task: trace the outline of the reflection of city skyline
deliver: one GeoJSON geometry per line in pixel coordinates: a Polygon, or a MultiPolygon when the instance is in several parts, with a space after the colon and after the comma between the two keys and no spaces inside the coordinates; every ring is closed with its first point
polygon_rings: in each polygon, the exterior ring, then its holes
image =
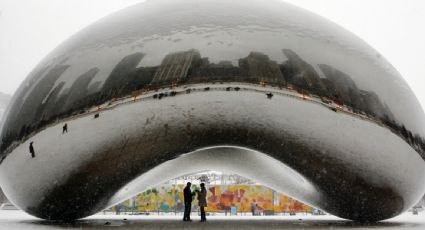
{"type": "Polygon", "coordinates": [[[230,61],[223,60],[217,63],[211,63],[207,57],[202,57],[199,51],[193,50],[177,52],[166,55],[159,66],[145,67],[136,68],[146,54],[140,52],[131,54],[123,58],[115,67],[104,83],[92,81],[100,70],[95,67],[78,77],[70,88],[64,88],[65,82],[56,83],[61,76],[70,66],[64,65],[57,65],[52,68],[48,67],[41,70],[33,79],[33,83],[37,82],[35,87],[27,86],[28,92],[24,89],[12,109],[11,114],[18,114],[5,124],[7,134],[3,133],[2,152],[14,141],[23,139],[30,134],[58,120],[82,113],[92,107],[97,106],[114,99],[142,93],[148,91],[179,85],[218,82],[239,82],[293,89],[303,95],[313,95],[319,97],[325,103],[333,103],[348,108],[351,112],[368,116],[384,124],[397,134],[402,137],[425,157],[425,144],[421,137],[413,134],[395,119],[389,108],[382,102],[376,93],[360,89],[349,75],[329,65],[323,64],[317,65],[325,77],[320,77],[315,68],[297,55],[294,51],[287,49],[281,50],[288,60],[280,64],[272,60],[265,54],[253,51],[246,57],[239,59],[237,67],[230,61]],[[26,100],[23,99],[26,94],[26,100]]]}

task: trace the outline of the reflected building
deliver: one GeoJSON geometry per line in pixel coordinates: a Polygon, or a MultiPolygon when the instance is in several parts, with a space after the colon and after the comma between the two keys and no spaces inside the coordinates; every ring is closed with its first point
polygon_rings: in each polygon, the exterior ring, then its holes
{"type": "Polygon", "coordinates": [[[22,84],[7,111],[1,131],[0,184],[11,201],[26,212],[41,218],[55,220],[70,220],[84,217],[116,204],[150,187],[185,174],[207,170],[223,170],[238,174],[340,217],[358,221],[377,221],[395,216],[410,208],[423,195],[425,184],[417,181],[425,175],[425,124],[423,111],[412,92],[396,70],[364,42],[334,24],[302,10],[278,1],[253,1],[248,6],[244,1],[204,0],[199,4],[192,0],[162,0],[143,3],[119,12],[96,23],[71,38],[40,63],[22,84]],[[28,148],[33,141],[36,157],[31,159],[28,148]],[[66,123],[70,132],[62,134],[61,128],[66,123]],[[169,15],[166,19],[157,15],[169,15]],[[297,21],[301,15],[304,21],[297,21]]]}
{"type": "Polygon", "coordinates": [[[323,84],[318,74],[312,66],[303,60],[293,51],[288,49],[284,49],[283,52],[288,59],[288,61],[282,65],[281,69],[283,73],[287,76],[287,81],[294,85],[298,90],[306,90],[312,93],[320,95],[327,96],[327,93],[323,84]]]}
{"type": "Polygon", "coordinates": [[[194,69],[197,65],[201,64],[201,60],[199,51],[193,50],[189,50],[189,51],[173,53],[166,56],[159,67],[158,67],[153,79],[150,85],[164,85],[169,84],[178,83],[182,81],[185,81],[188,76],[189,69],[194,69]]]}
{"type": "Polygon", "coordinates": [[[275,85],[285,85],[285,80],[276,61],[271,61],[268,56],[262,53],[258,52],[251,52],[248,57],[239,60],[239,66],[241,70],[241,75],[245,77],[245,81],[256,82],[262,82],[275,85]]]}

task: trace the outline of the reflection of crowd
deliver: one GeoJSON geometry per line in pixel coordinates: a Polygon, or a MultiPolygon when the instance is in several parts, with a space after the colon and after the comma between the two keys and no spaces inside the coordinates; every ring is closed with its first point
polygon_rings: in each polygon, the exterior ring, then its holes
{"type": "Polygon", "coordinates": [[[251,203],[251,210],[252,216],[260,215],[259,214],[259,208],[257,203],[255,203],[255,199],[253,203],[251,203]]]}

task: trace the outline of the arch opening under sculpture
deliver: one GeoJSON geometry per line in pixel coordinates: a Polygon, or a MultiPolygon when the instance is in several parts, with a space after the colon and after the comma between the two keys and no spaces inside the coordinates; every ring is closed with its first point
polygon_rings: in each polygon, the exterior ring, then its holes
{"type": "Polygon", "coordinates": [[[320,203],[320,195],[316,190],[315,186],[301,175],[286,165],[271,157],[259,152],[244,148],[233,146],[213,146],[215,147],[204,148],[181,156],[175,159],[166,162],[158,166],[146,173],[130,182],[116,193],[109,201],[108,206],[114,205],[150,188],[179,177],[186,175],[208,171],[222,171],[236,174],[256,182],[280,192],[282,192],[306,199],[311,203],[316,204],[320,203]]]}

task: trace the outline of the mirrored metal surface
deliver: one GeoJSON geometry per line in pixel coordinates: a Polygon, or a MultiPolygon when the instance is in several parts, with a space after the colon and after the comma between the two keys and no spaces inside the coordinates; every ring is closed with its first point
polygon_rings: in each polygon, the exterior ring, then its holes
{"type": "Polygon", "coordinates": [[[352,220],[373,221],[389,218],[407,210],[423,195],[425,183],[418,179],[424,177],[425,141],[424,113],[412,92],[396,70],[379,54],[355,36],[324,19],[305,11],[279,1],[239,0],[234,1],[214,0],[151,0],[110,15],[73,36],[49,55],[28,77],[16,93],[6,115],[1,132],[0,184],[9,198],[23,210],[45,219],[73,219],[87,216],[165,180],[201,169],[210,170],[220,167],[256,180],[338,216],[352,220]],[[217,161],[231,163],[220,166],[217,161]],[[251,164],[239,165],[238,161],[251,164]]]}

